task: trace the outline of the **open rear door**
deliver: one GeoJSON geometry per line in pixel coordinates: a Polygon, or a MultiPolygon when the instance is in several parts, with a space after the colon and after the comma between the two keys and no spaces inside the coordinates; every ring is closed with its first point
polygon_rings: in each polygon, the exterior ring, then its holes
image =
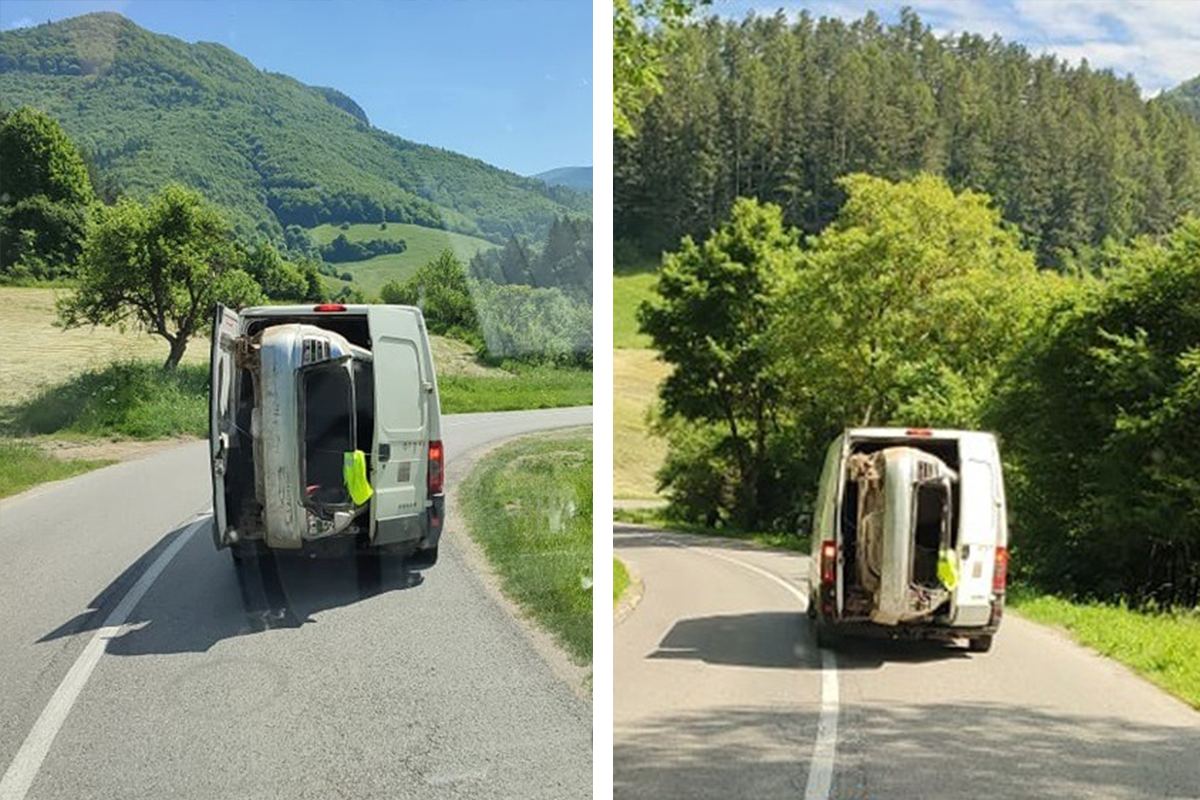
{"type": "Polygon", "coordinates": [[[213,483],[214,539],[218,548],[229,545],[228,522],[225,500],[225,476],[231,435],[235,422],[234,386],[235,380],[234,348],[239,330],[239,317],[237,313],[217,303],[212,329],[210,395],[210,446],[212,479],[213,483]]]}
{"type": "Polygon", "coordinates": [[[374,537],[392,541],[406,537],[401,534],[425,508],[428,435],[428,417],[426,401],[432,386],[432,376],[427,374],[421,348],[424,337],[418,316],[408,310],[385,306],[370,306],[367,312],[372,343],[376,407],[371,512],[374,537]]]}

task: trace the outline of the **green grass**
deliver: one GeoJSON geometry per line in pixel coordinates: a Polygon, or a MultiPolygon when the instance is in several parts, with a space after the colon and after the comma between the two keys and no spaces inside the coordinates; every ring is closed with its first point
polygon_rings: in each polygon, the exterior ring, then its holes
{"type": "Polygon", "coordinates": [[[545,366],[507,365],[508,372],[502,376],[450,375],[437,379],[443,413],[457,413],[547,408],[590,405],[592,401],[592,372],[588,370],[545,366]]]}
{"type": "Polygon", "coordinates": [[[173,373],[164,373],[156,363],[125,361],[80,373],[21,402],[0,408],[0,429],[10,435],[72,434],[90,436],[122,436],[138,439],[157,439],[180,435],[207,436],[209,371],[207,365],[183,364],[173,373]]]}
{"type": "Polygon", "coordinates": [[[7,441],[0,440],[0,497],[7,497],[41,483],[67,478],[113,463],[106,460],[62,460],[46,454],[30,443],[7,441]]]}
{"type": "Polygon", "coordinates": [[[503,591],[558,641],[579,664],[592,663],[592,441],[589,434],[562,432],[524,438],[496,449],[477,465],[463,486],[459,499],[471,533],[500,577],[503,591]]]}
{"type": "Polygon", "coordinates": [[[613,331],[614,335],[614,349],[651,348],[651,341],[649,337],[639,332],[636,316],[637,310],[641,303],[654,295],[653,288],[657,278],[657,272],[647,272],[619,273],[614,275],[613,297],[614,303],[613,331]]]}
{"type": "Polygon", "coordinates": [[[801,535],[769,532],[751,532],[728,528],[709,528],[704,526],[676,521],[666,516],[663,509],[614,509],[613,516],[614,520],[622,522],[645,525],[674,532],[723,538],[754,543],[773,548],[806,553],[810,552],[810,537],[806,534],[801,535]]]}
{"type": "MultiPolygon", "coordinates": [[[[349,272],[355,280],[349,284],[370,294],[377,294],[383,285],[391,280],[402,281],[410,276],[420,267],[432,260],[444,250],[449,249],[465,264],[480,250],[495,247],[493,243],[468,235],[403,223],[388,223],[386,229],[381,230],[378,224],[353,224],[344,232],[339,226],[328,224],[309,229],[310,236],[317,245],[327,244],[343,232],[350,241],[377,239],[405,239],[408,248],[402,253],[381,255],[367,260],[332,264],[340,273],[349,272]]],[[[334,286],[344,285],[339,281],[329,281],[334,286]]]]}
{"type": "Polygon", "coordinates": [[[613,557],[613,601],[614,607],[618,604],[621,598],[629,587],[631,581],[627,570],[623,563],[617,559],[613,557]]]}
{"type": "Polygon", "coordinates": [[[1122,663],[1195,708],[1200,709],[1200,608],[1189,612],[1144,612],[1117,605],[1075,602],[1036,592],[1024,587],[1009,587],[1007,605],[1022,616],[1038,622],[1063,628],[1079,643],[1122,663]]]}
{"type": "Polygon", "coordinates": [[[651,434],[648,425],[648,413],[657,401],[658,387],[671,370],[670,366],[658,360],[656,351],[643,349],[619,349],[613,351],[613,410],[614,420],[613,497],[648,499],[657,497],[657,484],[655,474],[666,458],[667,446],[664,440],[651,434]]]}

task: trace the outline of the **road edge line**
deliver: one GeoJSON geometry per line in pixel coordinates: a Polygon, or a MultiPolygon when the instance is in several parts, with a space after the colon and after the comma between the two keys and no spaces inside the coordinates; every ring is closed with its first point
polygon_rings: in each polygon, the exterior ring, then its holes
{"type": "Polygon", "coordinates": [[[206,521],[207,517],[195,521],[174,540],[142,574],[92,636],[47,703],[0,781],[0,800],[23,800],[33,783],[57,735],[107,647],[108,641],[121,635],[126,620],[168,564],[206,521]]]}
{"type": "MultiPolygon", "coordinates": [[[[821,648],[821,702],[815,739],[807,777],[804,800],[828,800],[831,793],[836,753],[840,699],[839,682],[836,655],[834,651],[821,648]]],[[[662,539],[672,545],[735,564],[769,579],[784,588],[799,600],[806,608],[809,599],[794,586],[775,574],[741,560],[722,554],[709,552],[697,545],[687,545],[668,539],[662,539]]]]}

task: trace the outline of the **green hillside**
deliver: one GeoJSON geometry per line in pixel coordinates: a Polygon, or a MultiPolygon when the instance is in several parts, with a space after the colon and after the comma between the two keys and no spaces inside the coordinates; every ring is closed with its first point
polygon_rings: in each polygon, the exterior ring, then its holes
{"type": "Polygon", "coordinates": [[[196,188],[226,208],[241,233],[281,238],[281,225],[313,226],[326,222],[406,222],[453,230],[500,241],[514,234],[541,236],[557,214],[590,212],[590,196],[561,187],[552,187],[446,150],[410,142],[370,126],[362,109],[336,89],[308,86],[284,75],[263,71],[235,52],[214,43],[191,44],[143,29],[116,13],[96,13],[0,34],[0,98],[5,109],[30,104],[58,118],[72,139],[84,147],[102,172],[128,193],[142,195],[174,179],[196,188]]]}
{"type": "Polygon", "coordinates": [[[1162,94],[1163,98],[1200,121],[1200,76],[1197,76],[1162,94]]]}
{"type": "Polygon", "coordinates": [[[388,223],[387,228],[381,230],[379,224],[354,224],[343,230],[337,225],[325,224],[309,230],[312,240],[318,245],[326,244],[342,233],[351,241],[364,241],[374,239],[403,239],[407,246],[404,252],[377,256],[366,260],[333,264],[339,273],[348,272],[354,276],[353,286],[375,294],[389,280],[403,281],[409,277],[421,266],[432,260],[443,250],[451,249],[462,263],[466,263],[480,250],[495,246],[489,241],[462,234],[402,223],[388,223]]]}

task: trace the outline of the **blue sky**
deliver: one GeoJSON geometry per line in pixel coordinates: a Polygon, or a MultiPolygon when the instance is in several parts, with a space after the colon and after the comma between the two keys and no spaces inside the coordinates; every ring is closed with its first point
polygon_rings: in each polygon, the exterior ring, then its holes
{"type": "Polygon", "coordinates": [[[912,6],[937,33],[966,32],[1000,35],[1007,40],[1023,43],[1033,53],[1054,53],[1076,64],[1084,57],[1094,69],[1110,68],[1119,75],[1133,74],[1147,96],[1200,74],[1200,3],[1195,0],[902,0],[898,2],[864,2],[860,0],[816,0],[784,2],[768,0],[715,0],[710,12],[740,18],[750,11],[769,15],[781,7],[793,12],[806,7],[816,16],[833,16],[849,19],[859,18],[870,7],[886,21],[895,21],[902,6],[912,6]]]}
{"type": "Polygon", "coordinates": [[[409,139],[454,150],[525,175],[560,166],[592,165],[592,31],[590,2],[551,0],[460,0],[456,2],[357,0],[342,3],[331,0],[170,0],[4,0],[0,5],[0,28],[5,30],[100,10],[118,11],[146,29],[190,41],[216,41],[247,57],[255,66],[290,75],[309,84],[335,87],[357,100],[374,125],[409,139]]]}

